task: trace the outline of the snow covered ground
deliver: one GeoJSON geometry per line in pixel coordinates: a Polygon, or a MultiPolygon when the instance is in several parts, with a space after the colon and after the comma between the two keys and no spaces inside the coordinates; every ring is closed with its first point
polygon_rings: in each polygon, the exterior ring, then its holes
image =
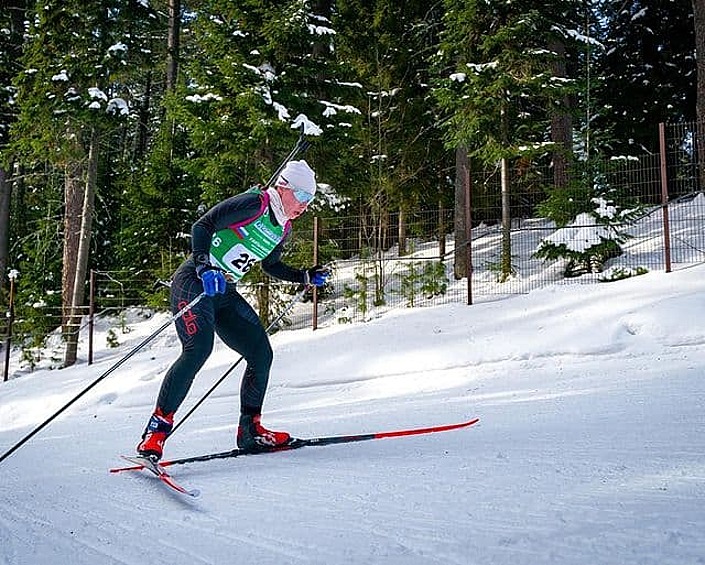
{"type": "MultiPolygon", "coordinates": [[[[392,311],[368,323],[277,333],[273,338],[275,358],[264,423],[302,437],[380,431],[458,422],[478,416],[481,423],[464,430],[172,467],[178,481],[203,491],[198,500],[172,493],[146,473],[108,474],[109,467],[122,465],[118,454],[132,452],[150,412],[163,374],[177,354],[178,344],[171,328],[0,465],[0,565],[218,564],[297,565],[421,564],[466,565],[692,565],[705,562],[705,265],[668,273],[654,273],[608,284],[551,286],[526,295],[471,306],[453,305],[392,311]]],[[[95,379],[165,321],[161,316],[133,319],[119,349],[100,349],[96,363],[63,370],[38,370],[0,385],[0,452],[4,452],[95,379]]],[[[167,443],[167,458],[233,447],[238,408],[239,368],[167,443]]],[[[238,358],[218,343],[180,415],[238,358]]]]}

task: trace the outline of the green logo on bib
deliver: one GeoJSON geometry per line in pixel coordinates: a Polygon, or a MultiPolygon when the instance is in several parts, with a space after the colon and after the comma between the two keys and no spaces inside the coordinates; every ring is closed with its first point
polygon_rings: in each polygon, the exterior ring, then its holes
{"type": "Polygon", "coordinates": [[[212,264],[221,268],[229,275],[229,279],[239,281],[252,267],[256,263],[265,259],[283,239],[285,231],[284,227],[272,224],[268,206],[264,213],[246,224],[220,230],[213,235],[210,250],[210,259],[212,264]]]}

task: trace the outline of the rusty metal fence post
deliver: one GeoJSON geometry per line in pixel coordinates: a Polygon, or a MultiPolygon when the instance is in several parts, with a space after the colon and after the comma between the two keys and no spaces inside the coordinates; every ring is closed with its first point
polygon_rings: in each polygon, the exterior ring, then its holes
{"type": "Polygon", "coordinates": [[[669,202],[668,179],[666,145],[665,124],[660,122],[659,128],[660,164],[661,190],[661,203],[664,241],[664,253],[665,269],[667,273],[670,273],[672,268],[671,263],[671,248],[670,227],[668,203],[669,202]]]}
{"type": "Polygon", "coordinates": [[[464,202],[465,208],[465,226],[466,266],[467,288],[467,305],[473,305],[472,286],[472,273],[473,269],[472,264],[472,189],[470,172],[466,162],[463,166],[463,178],[465,194],[464,202]]]}
{"type": "MultiPolygon", "coordinates": [[[[320,227],[319,220],[319,216],[314,216],[313,235],[313,265],[318,265],[319,255],[319,231],[320,227]]],[[[313,295],[312,325],[312,329],[316,330],[318,326],[318,291],[316,286],[314,285],[312,291],[313,295]]]]}

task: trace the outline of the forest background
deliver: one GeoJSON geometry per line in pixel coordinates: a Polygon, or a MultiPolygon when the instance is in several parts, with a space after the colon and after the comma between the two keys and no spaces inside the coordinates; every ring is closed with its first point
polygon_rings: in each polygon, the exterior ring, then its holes
{"type": "MultiPolygon", "coordinates": [[[[612,161],[658,152],[658,124],[701,123],[705,120],[705,0],[537,1],[444,0],[439,2],[375,0],[228,1],[224,0],[46,0],[5,0],[0,11],[0,311],[23,305],[23,323],[41,336],[53,330],[43,308],[59,308],[67,347],[64,365],[75,363],[75,331],[85,310],[89,271],[133,271],[156,282],[140,296],[145,304],[164,304],[159,281],[167,279],[189,251],[190,226],[210,205],[268,179],[304,129],[313,143],[306,157],[317,171],[323,194],[314,209],[325,225],[322,262],[353,252],[336,245],[336,223],[352,213],[374,251],[403,243],[407,216],[419,210],[451,210],[456,243],[455,277],[464,275],[469,176],[493,169],[502,180],[491,195],[482,183],[473,183],[471,198],[496,201],[496,218],[504,232],[499,277],[511,275],[511,221],[520,179],[534,178],[528,204],[522,200],[522,216],[543,215],[563,226],[604,200],[623,210],[634,209],[633,195],[622,203],[614,188],[601,181],[612,161]]],[[[292,262],[307,265],[313,256],[310,241],[297,239],[290,253],[292,262]]],[[[698,128],[691,129],[677,142],[701,164],[698,128]]],[[[310,216],[297,220],[297,231],[306,231],[310,216]]],[[[268,289],[264,280],[257,300],[267,301],[268,289]]],[[[427,237],[440,228],[428,225],[427,237]]]]}

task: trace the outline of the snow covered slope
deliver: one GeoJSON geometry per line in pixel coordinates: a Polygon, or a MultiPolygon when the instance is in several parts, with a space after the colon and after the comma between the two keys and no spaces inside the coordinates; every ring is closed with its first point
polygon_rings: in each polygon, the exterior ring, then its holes
{"type": "MultiPolygon", "coordinates": [[[[653,273],[616,283],[549,287],[524,296],[472,306],[455,305],[393,312],[368,324],[278,333],[273,339],[275,358],[264,423],[303,436],[371,432],[455,422],[479,416],[481,423],[467,430],[172,467],[175,478],[203,492],[195,501],[173,493],[143,473],[108,474],[108,468],[122,464],[117,454],[132,452],[152,408],[161,377],[179,350],[171,329],[0,465],[0,565],[226,564],[543,565],[694,565],[705,561],[705,265],[670,274],[653,273]]],[[[125,354],[164,321],[162,317],[135,323],[122,348],[101,350],[96,365],[33,373],[0,385],[0,452],[4,452],[125,354]]],[[[167,458],[231,448],[238,411],[239,369],[167,443],[167,458]]],[[[182,409],[182,415],[237,358],[219,343],[182,409]]]]}

